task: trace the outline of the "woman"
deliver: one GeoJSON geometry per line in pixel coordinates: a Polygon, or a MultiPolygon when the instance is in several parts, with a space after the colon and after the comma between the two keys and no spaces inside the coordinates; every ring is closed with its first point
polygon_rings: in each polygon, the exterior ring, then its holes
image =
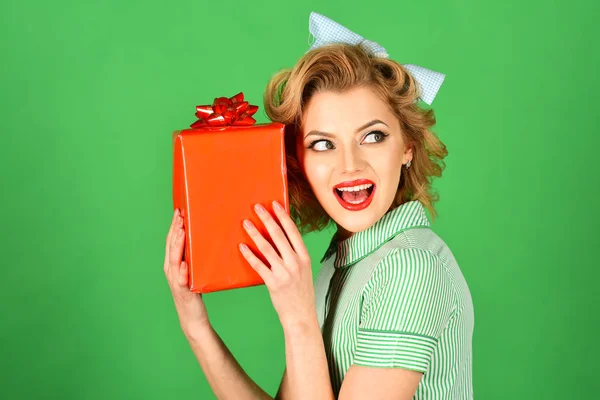
{"type": "MultiPolygon", "coordinates": [[[[265,108],[271,120],[286,124],[286,142],[291,218],[275,201],[272,206],[276,219],[260,205],[255,209],[274,242],[274,249],[247,220],[244,228],[271,265],[266,266],[242,243],[239,250],[265,282],[283,328],[286,351],[286,369],[276,399],[472,399],[471,366],[471,343],[473,327],[473,309],[469,289],[453,256],[446,244],[430,230],[425,207],[435,216],[430,178],[441,175],[446,148],[429,129],[435,122],[433,112],[418,107],[419,85],[403,65],[371,53],[359,44],[326,44],[310,50],[292,70],[281,72],[270,81],[265,94],[265,108]],[[311,261],[299,231],[321,230],[332,221],[338,228],[326,253],[315,287],[312,280],[311,261]]],[[[183,330],[217,398],[271,398],[246,375],[211,326],[200,295],[190,293],[187,287],[187,266],[182,261],[183,239],[181,219],[176,212],[167,239],[165,270],[183,330]]]]}

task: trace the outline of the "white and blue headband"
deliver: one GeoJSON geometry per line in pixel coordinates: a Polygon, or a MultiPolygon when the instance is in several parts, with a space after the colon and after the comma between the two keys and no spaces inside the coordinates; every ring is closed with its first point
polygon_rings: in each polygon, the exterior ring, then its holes
{"type": "MultiPolygon", "coordinates": [[[[365,49],[369,55],[376,57],[389,58],[389,56],[384,48],[377,43],[366,39],[336,22],[322,15],[315,12],[311,12],[309,20],[309,30],[315,39],[309,50],[333,43],[343,43],[359,45],[365,49]]],[[[410,73],[420,86],[419,98],[429,105],[432,103],[445,78],[445,74],[424,68],[420,66],[412,64],[402,64],[410,73]]]]}

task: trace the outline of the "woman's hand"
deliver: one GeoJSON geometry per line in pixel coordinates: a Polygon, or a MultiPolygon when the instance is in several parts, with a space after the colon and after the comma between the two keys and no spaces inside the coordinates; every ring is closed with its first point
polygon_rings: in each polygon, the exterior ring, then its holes
{"type": "Polygon", "coordinates": [[[300,234],[294,222],[279,203],[273,202],[274,213],[281,224],[281,228],[265,208],[257,204],[254,209],[266,228],[279,253],[273,247],[261,234],[248,219],[244,221],[244,227],[260,251],[267,260],[271,268],[267,267],[246,245],[240,243],[240,250],[249,263],[263,279],[269,291],[273,305],[284,328],[308,324],[316,321],[316,310],[310,257],[300,234]]]}
{"type": "Polygon", "coordinates": [[[181,327],[187,337],[193,329],[204,327],[209,324],[207,312],[205,305],[200,294],[194,293],[189,290],[188,283],[188,266],[186,262],[182,260],[185,237],[185,233],[183,227],[183,220],[179,214],[179,210],[176,209],[174,215],[166,240],[166,247],[164,267],[164,272],[171,290],[181,327]]]}

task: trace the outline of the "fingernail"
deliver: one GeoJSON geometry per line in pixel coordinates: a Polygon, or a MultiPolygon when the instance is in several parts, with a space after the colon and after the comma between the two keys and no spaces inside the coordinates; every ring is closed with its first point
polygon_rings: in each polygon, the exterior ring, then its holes
{"type": "Polygon", "coordinates": [[[248,220],[244,220],[243,224],[246,229],[251,229],[253,227],[252,223],[248,220]]]}
{"type": "Polygon", "coordinates": [[[266,212],[265,208],[261,205],[260,204],[256,204],[254,207],[255,211],[259,214],[264,214],[262,213],[266,212]]]}
{"type": "Polygon", "coordinates": [[[284,210],[282,206],[276,201],[273,201],[272,203],[275,210],[278,211],[282,211],[284,210]]]}
{"type": "Polygon", "coordinates": [[[240,242],[239,247],[242,252],[246,252],[248,251],[248,247],[245,244],[241,243],[240,242]]]}

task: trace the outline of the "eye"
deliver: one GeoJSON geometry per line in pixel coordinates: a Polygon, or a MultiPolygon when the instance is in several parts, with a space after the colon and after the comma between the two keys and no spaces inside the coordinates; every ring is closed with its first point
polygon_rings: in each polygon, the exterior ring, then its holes
{"type": "Polygon", "coordinates": [[[390,136],[380,131],[374,131],[369,133],[365,136],[365,142],[368,143],[376,143],[384,141],[387,136],[390,136]],[[366,137],[367,138],[371,136],[376,138],[375,141],[366,141],[366,137]]]}
{"type": "Polygon", "coordinates": [[[310,143],[311,144],[307,147],[310,149],[314,149],[316,151],[320,152],[325,151],[329,149],[333,149],[334,148],[332,142],[328,140],[322,139],[319,140],[316,140],[310,143]]]}

